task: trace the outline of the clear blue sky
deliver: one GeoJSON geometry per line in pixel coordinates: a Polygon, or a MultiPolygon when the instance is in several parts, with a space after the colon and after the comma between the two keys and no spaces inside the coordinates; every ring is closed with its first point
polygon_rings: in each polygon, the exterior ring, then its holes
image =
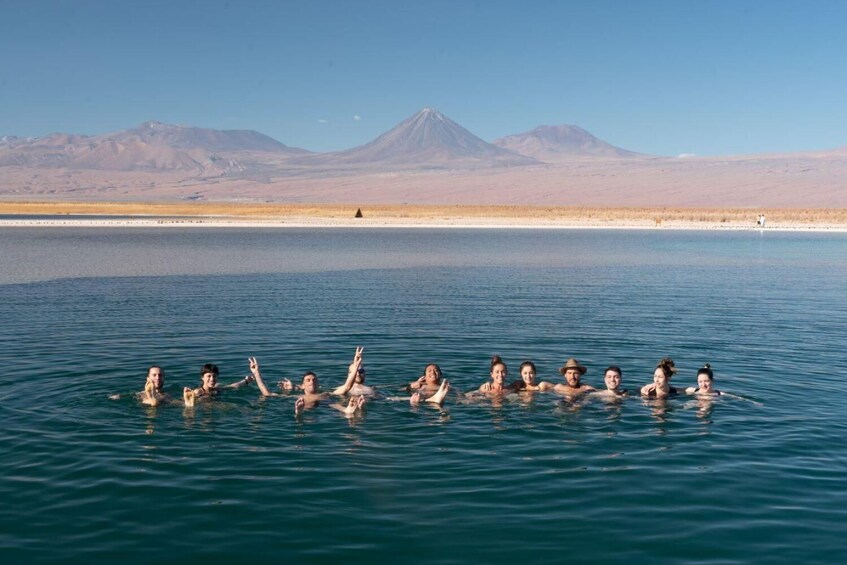
{"type": "Polygon", "coordinates": [[[368,141],[426,105],[438,109],[486,140],[521,132],[542,124],[575,124],[616,145],[644,153],[712,155],[835,148],[847,144],[847,1],[683,1],[459,1],[320,1],[265,2],[196,0],[89,1],[0,0],[0,135],[40,136],[55,131],[94,134],[129,128],[149,119],[223,129],[256,129],[290,145],[321,151],[349,148],[368,141]]]}

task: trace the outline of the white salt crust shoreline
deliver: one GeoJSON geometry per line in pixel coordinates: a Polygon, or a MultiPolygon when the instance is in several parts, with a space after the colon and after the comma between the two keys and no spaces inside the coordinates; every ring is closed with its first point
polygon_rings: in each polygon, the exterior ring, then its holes
{"type": "Polygon", "coordinates": [[[289,228],[358,228],[423,229],[442,228],[465,229],[562,229],[652,230],[727,231],[795,232],[826,232],[847,233],[847,225],[827,224],[772,223],[763,228],[754,225],[710,222],[663,221],[659,226],[652,221],[640,220],[610,222],[566,220],[540,220],[509,218],[370,219],[302,218],[249,219],[214,217],[192,218],[158,218],[146,216],[137,218],[105,219],[0,219],[0,228],[199,228],[266,228],[270,229],[289,228]]]}

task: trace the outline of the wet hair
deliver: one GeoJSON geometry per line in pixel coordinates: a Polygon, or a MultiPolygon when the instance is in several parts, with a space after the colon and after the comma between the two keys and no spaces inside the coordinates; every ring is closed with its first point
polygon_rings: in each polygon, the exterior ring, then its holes
{"type": "Polygon", "coordinates": [[[535,364],[531,361],[527,360],[527,361],[522,362],[518,370],[522,372],[523,368],[527,366],[531,368],[533,372],[537,374],[537,370],[535,364]]]}
{"type": "Polygon", "coordinates": [[[670,379],[676,371],[675,364],[672,358],[666,357],[660,360],[656,368],[661,368],[666,378],[670,379]]]}
{"type": "Polygon", "coordinates": [[[149,367],[147,373],[149,377],[149,375],[151,370],[155,369],[159,369],[161,373],[161,374],[164,378],[165,373],[164,369],[161,366],[157,365],[153,365],[149,367]]]}
{"type": "Polygon", "coordinates": [[[612,366],[607,367],[603,372],[604,377],[605,375],[608,371],[613,371],[617,373],[618,373],[618,375],[622,377],[623,374],[621,369],[620,368],[620,367],[612,365],[614,366],[612,366]]]}
{"type": "Polygon", "coordinates": [[[426,370],[430,367],[434,367],[437,373],[437,374],[439,381],[441,380],[442,376],[442,372],[438,364],[432,363],[426,365],[424,375],[426,374],[426,370]]]}
{"type": "Polygon", "coordinates": [[[491,360],[490,367],[490,371],[494,371],[493,370],[496,365],[503,365],[504,368],[507,368],[506,364],[498,355],[494,355],[491,360]]]}
{"type": "Polygon", "coordinates": [[[217,365],[207,363],[202,366],[200,372],[201,377],[207,373],[212,373],[216,378],[219,374],[219,370],[217,365]]]}
{"type": "Polygon", "coordinates": [[[308,371],[302,375],[304,380],[307,376],[312,376],[316,378],[317,378],[317,376],[314,372],[310,371],[308,371]]]}
{"type": "Polygon", "coordinates": [[[710,381],[713,380],[713,372],[711,369],[711,365],[707,362],[703,367],[698,370],[697,375],[699,378],[699,375],[703,374],[707,375],[710,381]]]}

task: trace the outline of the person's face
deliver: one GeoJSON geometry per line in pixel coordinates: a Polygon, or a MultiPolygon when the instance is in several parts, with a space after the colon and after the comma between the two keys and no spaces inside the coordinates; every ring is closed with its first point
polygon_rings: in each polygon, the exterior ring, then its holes
{"type": "Polygon", "coordinates": [[[156,389],[161,389],[164,384],[164,372],[161,368],[157,367],[153,367],[149,369],[147,379],[153,384],[156,389]]]}
{"type": "Polygon", "coordinates": [[[712,387],[712,381],[707,374],[699,374],[697,378],[697,383],[699,389],[705,392],[710,392],[712,387]]]}
{"type": "Polygon", "coordinates": [[[211,389],[216,387],[217,383],[217,376],[212,372],[207,372],[202,375],[203,388],[211,389]]]}
{"type": "Polygon", "coordinates": [[[535,381],[536,373],[531,366],[527,365],[521,368],[520,374],[521,378],[526,385],[530,386],[534,385],[535,381]]]}
{"type": "Polygon", "coordinates": [[[314,394],[318,391],[318,378],[314,375],[307,375],[303,376],[302,387],[305,393],[314,394]]]}
{"type": "Polygon", "coordinates": [[[354,382],[360,384],[364,383],[365,379],[366,373],[364,368],[360,368],[357,372],[354,378],[354,382]]]}
{"type": "Polygon", "coordinates": [[[492,368],[491,373],[491,377],[494,384],[502,386],[504,384],[507,374],[507,370],[504,364],[497,364],[492,368]]]}
{"type": "Polygon", "coordinates": [[[578,369],[567,369],[564,376],[568,385],[572,387],[579,387],[580,383],[580,373],[578,369]]]}
{"type": "Polygon", "coordinates": [[[661,368],[656,368],[654,372],[654,376],[653,377],[654,383],[657,387],[664,388],[668,384],[668,380],[664,372],[661,368]]]}
{"type": "Polygon", "coordinates": [[[425,372],[425,379],[426,383],[430,385],[434,385],[439,383],[441,378],[441,373],[437,366],[431,364],[426,367],[425,372]]]}
{"type": "Polygon", "coordinates": [[[607,370],[604,376],[604,381],[606,386],[608,390],[617,390],[621,383],[621,375],[617,371],[611,370],[607,370]]]}

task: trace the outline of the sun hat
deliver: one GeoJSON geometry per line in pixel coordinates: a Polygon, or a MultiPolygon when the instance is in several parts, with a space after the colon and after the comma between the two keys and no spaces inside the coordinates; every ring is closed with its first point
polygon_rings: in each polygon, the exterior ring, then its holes
{"type": "Polygon", "coordinates": [[[559,373],[564,376],[568,369],[577,369],[581,375],[586,373],[587,369],[583,366],[579,364],[577,360],[573,358],[569,358],[563,366],[559,369],[559,373]]]}

